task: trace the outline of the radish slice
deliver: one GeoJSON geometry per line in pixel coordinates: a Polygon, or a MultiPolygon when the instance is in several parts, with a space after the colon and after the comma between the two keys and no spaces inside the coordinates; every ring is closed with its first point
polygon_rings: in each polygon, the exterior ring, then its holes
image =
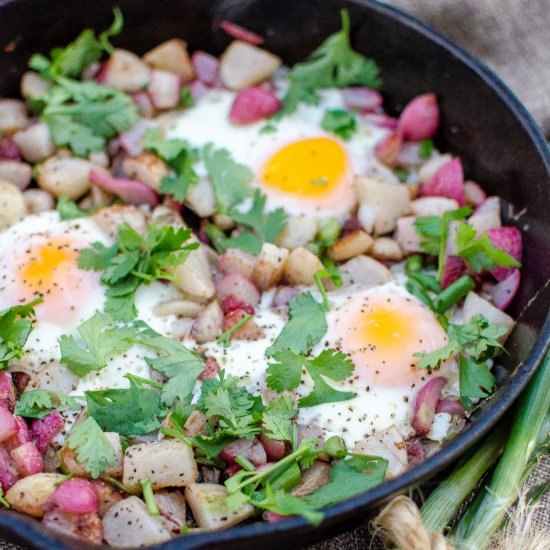
{"type": "Polygon", "coordinates": [[[18,424],[14,416],[10,410],[4,406],[0,406],[0,442],[5,441],[17,434],[18,430],[18,424]]]}
{"type": "Polygon", "coordinates": [[[229,117],[232,122],[236,124],[247,124],[261,120],[278,112],[281,107],[281,103],[274,93],[262,87],[249,87],[240,91],[235,98],[231,108],[229,117]]]}
{"type": "Polygon", "coordinates": [[[3,444],[7,451],[11,451],[16,448],[32,440],[31,439],[30,431],[24,418],[18,416],[14,416],[15,420],[17,424],[17,432],[10,438],[6,440],[3,444]]]}
{"type": "Polygon", "coordinates": [[[18,147],[14,141],[10,137],[6,136],[0,136],[0,159],[13,160],[19,161],[21,158],[18,147]]]}
{"type": "Polygon", "coordinates": [[[428,433],[434,418],[437,403],[440,401],[442,391],[448,381],[445,377],[435,377],[430,380],[422,387],[417,396],[415,401],[412,425],[416,432],[420,435],[428,433]]]}
{"type": "Polygon", "coordinates": [[[465,410],[459,400],[453,399],[441,399],[436,406],[435,413],[447,413],[453,416],[461,416],[464,414],[465,410]]]}
{"type": "Polygon", "coordinates": [[[224,450],[221,451],[220,456],[230,464],[230,465],[235,464],[235,458],[240,455],[244,457],[257,467],[259,467],[266,464],[267,458],[264,447],[256,440],[250,441],[244,438],[235,441],[226,446],[224,450]]]}
{"type": "MultiPolygon", "coordinates": [[[[20,394],[24,392],[27,386],[30,381],[30,375],[24,372],[16,371],[12,373],[13,382],[17,390],[20,394]]],[[[50,209],[53,209],[53,205],[50,209]]]]}
{"type": "Polygon", "coordinates": [[[155,207],[159,201],[158,196],[155,191],[145,184],[136,180],[129,180],[113,177],[101,170],[92,169],[89,178],[91,182],[102,189],[115,195],[122,199],[125,204],[136,205],[148,204],[155,207]]]}
{"type": "Polygon", "coordinates": [[[13,450],[10,452],[10,456],[14,463],[19,473],[23,478],[44,471],[44,463],[41,455],[33,442],[29,441],[13,450]]]}
{"type": "Polygon", "coordinates": [[[520,270],[516,268],[512,271],[510,275],[492,287],[490,291],[493,303],[501,310],[505,310],[510,304],[518,291],[520,284],[520,270]]]}
{"type": "Polygon", "coordinates": [[[63,512],[79,514],[98,513],[99,509],[99,500],[98,495],[92,484],[88,481],[80,478],[71,478],[61,483],[48,498],[46,502],[46,510],[57,509],[63,512]]]}
{"type": "Polygon", "coordinates": [[[465,202],[476,206],[481,204],[485,201],[487,197],[485,192],[479,184],[471,180],[467,180],[464,184],[465,198],[465,202]]]}
{"type": "Polygon", "coordinates": [[[285,445],[284,441],[282,441],[271,439],[266,436],[262,434],[259,438],[266,452],[267,459],[271,461],[278,461],[282,459],[285,455],[285,445]]]}
{"type": "Polygon", "coordinates": [[[144,137],[147,130],[157,126],[152,121],[146,120],[141,120],[129,130],[120,134],[119,135],[119,141],[122,148],[127,152],[129,156],[135,157],[142,153],[144,148],[144,137]]]}
{"type": "Polygon", "coordinates": [[[415,442],[407,446],[407,452],[408,464],[412,466],[418,465],[422,463],[425,459],[425,454],[424,449],[420,442],[415,442]]]}
{"type": "Polygon", "coordinates": [[[220,28],[230,36],[238,40],[257,46],[263,43],[265,38],[240,26],[234,23],[225,20],[220,23],[220,28]]]}
{"type": "Polygon", "coordinates": [[[105,84],[108,70],[108,60],[101,62],[98,69],[94,76],[94,78],[97,82],[101,84],[105,84]]]}
{"type": "Polygon", "coordinates": [[[398,125],[398,121],[396,118],[390,117],[384,114],[375,113],[369,114],[364,115],[364,119],[367,123],[380,128],[384,128],[392,130],[397,130],[398,125]]]}
{"type": "Polygon", "coordinates": [[[437,170],[433,178],[428,182],[423,184],[420,188],[420,196],[436,196],[452,198],[456,200],[461,207],[465,204],[464,187],[464,181],[462,165],[457,157],[445,164],[437,170]]]}
{"type": "Polygon", "coordinates": [[[378,160],[384,164],[389,166],[393,166],[401,149],[403,141],[401,135],[396,133],[387,136],[378,143],[377,144],[374,151],[378,160]]]}
{"type": "MultiPolygon", "coordinates": [[[[215,57],[203,51],[199,50],[193,53],[191,59],[195,72],[197,80],[208,86],[213,86],[218,82],[219,68],[219,60],[215,57]]],[[[191,89],[192,91],[192,84],[191,89]]]]}
{"type": "Polygon", "coordinates": [[[212,357],[208,357],[205,361],[205,367],[202,373],[198,376],[198,380],[209,379],[216,378],[221,369],[216,359],[212,357]]]}
{"type": "Polygon", "coordinates": [[[399,118],[398,129],[406,140],[419,141],[431,137],[436,133],[439,123],[439,110],[435,94],[423,94],[413,99],[404,109],[399,118]]]}
{"type": "Polygon", "coordinates": [[[54,437],[64,429],[64,420],[58,411],[53,411],[41,419],[36,419],[32,421],[30,428],[31,436],[34,441],[39,452],[44,453],[54,437]]]}
{"type": "Polygon", "coordinates": [[[269,523],[276,523],[281,521],[293,516],[286,516],[275,513],[275,512],[268,511],[263,514],[263,518],[269,523]]]}
{"type": "Polygon", "coordinates": [[[443,290],[467,272],[467,267],[463,259],[459,257],[450,255],[445,260],[441,281],[441,287],[443,290]]]}
{"type": "MultiPolygon", "coordinates": [[[[488,229],[486,233],[494,246],[502,250],[511,256],[519,262],[522,256],[522,237],[521,232],[515,227],[510,226],[506,227],[500,227],[488,229]]],[[[493,269],[490,273],[499,281],[504,281],[513,271],[513,269],[500,266],[493,269]]]]}
{"type": "Polygon", "coordinates": [[[254,315],[254,308],[249,304],[240,300],[233,295],[229,295],[224,297],[221,301],[221,306],[225,315],[231,312],[239,309],[245,311],[247,314],[254,315]]]}
{"type": "Polygon", "coordinates": [[[3,490],[6,491],[13,485],[14,485],[19,478],[16,467],[9,456],[7,451],[0,445],[0,483],[3,490]]]}
{"type": "Polygon", "coordinates": [[[381,94],[377,91],[366,87],[350,87],[342,89],[342,96],[347,109],[368,113],[373,113],[381,107],[383,99],[381,94]]]}
{"type": "Polygon", "coordinates": [[[233,273],[235,274],[228,275],[219,280],[216,286],[216,295],[221,300],[227,296],[231,295],[244,302],[254,307],[258,305],[260,300],[260,292],[250,279],[238,273],[233,273]]]}
{"type": "Polygon", "coordinates": [[[15,395],[13,382],[11,373],[4,371],[0,371],[0,406],[2,406],[13,412],[15,405],[15,395]]]}

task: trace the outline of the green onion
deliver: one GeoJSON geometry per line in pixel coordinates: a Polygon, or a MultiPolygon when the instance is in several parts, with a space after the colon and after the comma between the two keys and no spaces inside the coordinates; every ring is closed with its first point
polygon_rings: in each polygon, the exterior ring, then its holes
{"type": "Polygon", "coordinates": [[[457,302],[475,288],[475,284],[472,278],[468,275],[464,275],[455,281],[439,294],[434,300],[434,311],[437,313],[444,313],[457,302]]]}
{"type": "Polygon", "coordinates": [[[342,224],[335,218],[329,218],[322,224],[319,230],[318,234],[318,238],[322,246],[326,247],[330,246],[336,242],[340,235],[343,229],[342,224]]]}
{"type": "Polygon", "coordinates": [[[425,291],[420,284],[410,278],[406,283],[406,287],[409,292],[415,296],[431,309],[434,310],[434,305],[432,300],[425,291]]]}
{"type": "Polygon", "coordinates": [[[409,171],[406,170],[402,168],[395,168],[393,171],[394,174],[401,183],[405,183],[407,180],[409,176],[409,171]]]}
{"type": "Polygon", "coordinates": [[[61,484],[70,479],[74,477],[75,475],[74,473],[71,473],[64,475],[63,478],[53,484],[55,485],[53,486],[57,487],[61,484]]]}
{"type": "Polygon", "coordinates": [[[539,435],[550,409],[550,354],[548,354],[524,393],[519,400],[514,421],[511,427],[509,440],[485,491],[481,491],[479,499],[472,508],[473,512],[465,515],[459,523],[453,537],[453,542],[459,549],[482,550],[487,547],[489,540],[502,523],[508,509],[518,497],[518,490],[525,478],[526,469],[529,465],[530,456],[535,449],[539,435]]]}
{"type": "Polygon", "coordinates": [[[149,514],[153,516],[157,516],[161,514],[156,503],[154,496],[150,479],[149,478],[140,480],[140,485],[142,486],[143,496],[145,503],[146,503],[149,514]]]}
{"type": "Polygon", "coordinates": [[[234,325],[221,335],[217,337],[216,342],[217,344],[221,345],[225,348],[229,346],[231,337],[236,331],[242,327],[252,318],[252,314],[247,314],[240,320],[234,325]]]}
{"type": "Polygon", "coordinates": [[[415,281],[426,290],[429,290],[437,294],[441,292],[440,284],[435,277],[426,273],[418,272],[414,272],[407,275],[409,278],[415,281]]]}
{"type": "Polygon", "coordinates": [[[225,248],[224,244],[226,237],[222,230],[213,224],[207,224],[202,227],[204,232],[211,241],[213,245],[217,252],[221,254],[225,252],[225,248]]]}
{"type": "Polygon", "coordinates": [[[420,142],[419,145],[418,155],[420,159],[426,160],[430,158],[432,154],[434,146],[432,138],[426,138],[420,142]]]}
{"type": "Polygon", "coordinates": [[[242,455],[237,455],[234,460],[240,466],[245,470],[250,472],[256,470],[256,468],[247,458],[242,455]]]}
{"type": "Polygon", "coordinates": [[[288,491],[300,483],[301,479],[301,474],[300,469],[297,463],[293,463],[286,469],[279,474],[270,476],[266,479],[266,483],[269,483],[270,488],[274,491],[281,489],[288,491]]]}
{"type": "Polygon", "coordinates": [[[405,269],[406,273],[410,275],[412,273],[418,272],[422,269],[423,265],[423,259],[420,254],[411,255],[407,260],[405,264],[405,269]]]}
{"type": "Polygon", "coordinates": [[[328,438],[325,443],[324,450],[328,455],[334,458],[342,458],[346,457],[348,453],[344,442],[341,437],[335,435],[328,438]]]}
{"type": "Polygon", "coordinates": [[[321,253],[321,248],[319,244],[315,242],[309,242],[304,245],[306,249],[318,257],[321,253]]]}

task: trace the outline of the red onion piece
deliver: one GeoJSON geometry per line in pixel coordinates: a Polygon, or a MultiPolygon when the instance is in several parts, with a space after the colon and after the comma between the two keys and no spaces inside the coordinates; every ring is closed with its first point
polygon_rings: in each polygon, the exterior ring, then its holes
{"type": "MultiPolygon", "coordinates": [[[[191,59],[195,72],[198,81],[208,86],[214,86],[218,81],[219,60],[215,57],[208,53],[200,50],[197,50],[192,54],[191,59]]],[[[193,84],[191,84],[191,90],[193,93],[193,84]]]]}
{"type": "Polygon", "coordinates": [[[434,377],[429,380],[420,390],[415,400],[412,425],[418,435],[422,435],[429,432],[435,413],[436,406],[440,399],[442,391],[448,380],[444,377],[434,377]]]}
{"type": "Polygon", "coordinates": [[[99,499],[96,491],[93,486],[89,481],[75,477],[62,482],[53,492],[46,501],[46,509],[57,509],[64,512],[79,514],[96,513],[99,511],[99,499]]]}
{"type": "Polygon", "coordinates": [[[515,268],[508,277],[502,280],[491,288],[490,292],[493,302],[499,309],[504,310],[509,306],[519,289],[521,276],[520,274],[520,270],[515,268]]]}
{"type": "Polygon", "coordinates": [[[421,464],[425,460],[425,456],[424,449],[420,442],[415,442],[407,445],[407,452],[408,464],[411,466],[415,466],[421,464]]]}
{"type": "Polygon", "coordinates": [[[236,24],[225,20],[220,23],[220,28],[230,36],[236,39],[256,46],[261,44],[265,41],[263,37],[236,24]]]}
{"type": "Polygon", "coordinates": [[[97,82],[101,84],[105,84],[108,70],[108,60],[101,62],[99,67],[96,72],[94,78],[97,82]]]}
{"type": "Polygon", "coordinates": [[[19,473],[23,478],[44,471],[44,463],[41,455],[33,442],[30,441],[18,447],[10,452],[10,457],[13,461],[19,473]]]}
{"type": "Polygon", "coordinates": [[[240,300],[254,307],[258,305],[260,300],[260,292],[251,280],[247,277],[238,273],[234,273],[224,277],[217,282],[216,287],[216,295],[221,301],[225,297],[231,295],[240,300]]]}
{"type": "Polygon", "coordinates": [[[6,491],[15,484],[19,477],[17,470],[13,462],[9,456],[7,451],[0,445],[0,483],[3,490],[6,491]]]}
{"type": "Polygon", "coordinates": [[[294,287],[286,286],[281,286],[276,292],[273,298],[272,306],[277,307],[287,306],[290,301],[294,298],[300,294],[300,290],[294,287]]]}
{"type": "Polygon", "coordinates": [[[13,436],[18,432],[18,424],[14,416],[10,410],[4,406],[0,406],[0,442],[6,441],[13,436]]]}
{"type": "Polygon", "coordinates": [[[13,412],[15,405],[15,395],[13,382],[11,373],[4,371],[0,371],[0,406],[2,406],[13,412]]]}
{"type": "Polygon", "coordinates": [[[350,87],[342,89],[342,96],[347,109],[368,113],[375,113],[382,105],[383,98],[381,94],[377,91],[367,87],[350,87]]]}
{"type": "Polygon", "coordinates": [[[142,119],[138,122],[129,130],[120,134],[119,135],[119,139],[120,145],[130,156],[135,157],[142,153],[144,148],[144,138],[147,130],[156,126],[152,121],[142,119]]]}
{"type": "Polygon", "coordinates": [[[460,159],[454,158],[439,168],[432,179],[428,182],[423,184],[420,188],[420,196],[433,196],[446,197],[454,199],[458,202],[461,207],[465,204],[464,191],[464,180],[462,166],[460,159]]]}
{"type": "Polygon", "coordinates": [[[58,411],[53,411],[41,419],[36,419],[32,421],[30,428],[31,437],[34,441],[39,452],[44,453],[46,449],[56,435],[61,432],[64,426],[64,420],[58,411]]]}
{"type": "Polygon", "coordinates": [[[436,413],[447,413],[453,416],[463,416],[465,411],[464,407],[462,405],[459,400],[455,399],[441,399],[438,403],[435,410],[436,413]]]}
{"type": "Polygon", "coordinates": [[[191,83],[189,87],[193,101],[198,102],[206,94],[209,88],[205,84],[198,80],[191,83]]]}
{"type": "MultiPolygon", "coordinates": [[[[508,226],[506,227],[501,227],[488,229],[486,233],[494,246],[502,250],[511,256],[519,262],[521,261],[522,253],[522,236],[520,230],[515,227],[508,226]]],[[[498,281],[502,281],[508,277],[513,272],[513,268],[508,268],[500,266],[493,269],[491,273],[498,281]]]]}
{"type": "Polygon", "coordinates": [[[437,130],[439,123],[439,110],[435,94],[423,94],[413,99],[404,109],[399,118],[398,129],[406,140],[419,141],[433,136],[437,130]]]}
{"type": "Polygon", "coordinates": [[[249,124],[261,120],[278,112],[281,107],[281,103],[274,93],[261,87],[249,87],[240,91],[235,98],[231,108],[229,117],[232,122],[236,124],[249,124]]]}
{"type": "Polygon", "coordinates": [[[89,177],[91,182],[102,189],[115,195],[122,199],[125,204],[135,205],[148,204],[155,207],[159,201],[158,196],[155,191],[145,184],[137,180],[128,180],[114,177],[101,170],[96,169],[92,169],[89,177]]]}

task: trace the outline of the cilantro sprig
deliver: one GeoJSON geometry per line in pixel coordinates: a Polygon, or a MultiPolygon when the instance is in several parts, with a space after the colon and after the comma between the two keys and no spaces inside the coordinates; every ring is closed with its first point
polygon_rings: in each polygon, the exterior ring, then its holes
{"type": "Polygon", "coordinates": [[[349,141],[357,129],[357,123],[355,117],[348,111],[342,109],[326,110],[321,123],[321,127],[325,130],[333,133],[346,141],[349,141]]]}
{"type": "Polygon", "coordinates": [[[102,271],[101,282],[107,286],[105,312],[122,321],[130,321],[137,315],[134,303],[134,295],[140,285],[149,284],[156,279],[173,280],[172,269],[186,260],[190,251],[198,247],[197,243],[185,244],[191,236],[191,229],[167,227],[149,226],[146,237],[141,235],[127,223],[122,223],[119,229],[115,244],[109,247],[99,242],[92,243],[91,247],[81,250],[79,260],[80,269],[102,271]]]}
{"type": "Polygon", "coordinates": [[[297,64],[291,69],[289,77],[290,85],[282,103],[283,103],[279,116],[294,112],[300,103],[317,104],[319,100],[316,90],[330,88],[340,88],[348,86],[359,85],[377,88],[381,85],[379,74],[379,69],[375,62],[365,57],[352,49],[350,41],[350,24],[348,10],[341,10],[342,29],[331,36],[303,62],[297,64]]]}
{"type": "Polygon", "coordinates": [[[61,394],[48,390],[39,389],[25,391],[21,395],[16,403],[14,414],[23,417],[41,419],[53,410],[76,411],[81,409],[81,405],[75,397],[61,394]]]}
{"type": "Polygon", "coordinates": [[[56,209],[62,221],[71,220],[81,218],[89,215],[89,213],[80,209],[77,204],[69,199],[65,196],[60,196],[57,202],[56,209]]]}

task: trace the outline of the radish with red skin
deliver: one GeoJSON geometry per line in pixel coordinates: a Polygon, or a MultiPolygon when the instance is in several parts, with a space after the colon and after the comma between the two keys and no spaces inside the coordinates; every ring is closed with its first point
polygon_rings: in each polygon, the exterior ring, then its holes
{"type": "Polygon", "coordinates": [[[437,415],[437,413],[447,413],[453,416],[463,416],[465,411],[464,407],[462,405],[458,399],[441,399],[437,404],[435,411],[437,415]]]}
{"type": "Polygon", "coordinates": [[[19,475],[15,466],[8,453],[4,447],[0,445],[0,483],[2,488],[4,492],[6,491],[18,481],[19,475]]]}
{"type": "Polygon", "coordinates": [[[32,440],[34,441],[39,452],[44,453],[54,437],[62,431],[64,427],[64,420],[60,413],[56,411],[52,411],[41,419],[34,419],[31,424],[30,429],[32,440]]]}
{"type": "Polygon", "coordinates": [[[6,440],[3,444],[7,451],[11,451],[16,448],[30,441],[31,441],[31,435],[27,423],[24,418],[18,416],[14,416],[15,420],[17,424],[17,432],[13,436],[6,440]]]}
{"type": "Polygon", "coordinates": [[[24,372],[18,371],[12,373],[13,382],[19,394],[22,394],[25,390],[30,380],[30,375],[24,372]]]}
{"type": "Polygon", "coordinates": [[[219,66],[219,60],[215,57],[208,53],[200,50],[197,50],[192,54],[191,59],[195,72],[198,81],[208,86],[213,86],[218,82],[219,66]]]}
{"type": "Polygon", "coordinates": [[[98,187],[119,197],[125,204],[136,205],[148,204],[155,207],[159,201],[157,193],[149,186],[137,180],[131,180],[113,177],[102,170],[92,168],[89,178],[92,183],[98,187]]]}
{"type": "Polygon", "coordinates": [[[101,62],[98,69],[94,76],[94,78],[97,82],[101,84],[105,84],[108,70],[108,60],[104,60],[106,61],[101,62]]]}
{"type": "Polygon", "coordinates": [[[205,367],[202,373],[198,376],[197,380],[212,379],[216,378],[221,369],[216,359],[212,357],[208,357],[205,361],[205,367]]]}
{"type": "Polygon", "coordinates": [[[228,477],[232,477],[234,475],[238,472],[242,470],[241,466],[235,463],[230,465],[224,470],[224,474],[228,477]]]}
{"type": "MultiPolygon", "coordinates": [[[[263,328],[256,324],[253,320],[249,319],[241,326],[235,330],[231,335],[231,339],[240,340],[247,340],[251,341],[258,340],[264,337],[265,335],[263,328]]],[[[239,323],[245,321],[248,314],[244,309],[235,309],[224,316],[222,329],[224,333],[228,331],[239,323]]]]}
{"type": "Polygon", "coordinates": [[[465,204],[464,187],[464,179],[461,161],[457,158],[455,158],[445,164],[437,170],[433,178],[428,182],[423,184],[420,188],[420,196],[436,196],[452,198],[456,200],[461,207],[465,204]]]}
{"type": "Polygon", "coordinates": [[[428,433],[433,421],[437,404],[440,400],[442,391],[448,380],[444,377],[434,377],[425,384],[420,390],[415,400],[412,425],[418,435],[424,435],[428,433]]]}
{"type": "Polygon", "coordinates": [[[18,147],[11,137],[5,136],[0,136],[0,159],[20,161],[21,158],[18,147]]]}
{"type": "Polygon", "coordinates": [[[14,416],[10,410],[4,406],[0,404],[0,442],[5,441],[14,436],[18,431],[18,424],[14,416]]]}
{"type": "Polygon", "coordinates": [[[472,205],[476,206],[481,204],[485,201],[487,197],[485,192],[482,188],[478,183],[471,180],[467,180],[464,184],[465,198],[465,202],[472,205]]]}
{"type": "Polygon", "coordinates": [[[231,295],[244,302],[254,307],[258,305],[260,301],[260,292],[251,280],[247,277],[238,273],[234,273],[224,277],[217,282],[216,287],[216,295],[218,299],[223,300],[224,297],[231,295]]]}
{"type": "Polygon", "coordinates": [[[229,295],[224,297],[221,301],[221,307],[225,314],[227,314],[238,309],[242,310],[251,315],[254,315],[254,308],[249,304],[240,300],[233,295],[229,295]]]}
{"type": "Polygon", "coordinates": [[[425,461],[425,456],[424,449],[420,442],[416,442],[407,445],[407,454],[408,462],[409,466],[415,466],[420,464],[425,461]]]}
{"type": "Polygon", "coordinates": [[[0,405],[5,407],[13,413],[15,406],[15,395],[13,382],[11,373],[4,371],[0,371],[0,405]]]}
{"type": "Polygon", "coordinates": [[[509,306],[519,289],[521,277],[520,270],[516,268],[504,279],[499,282],[491,288],[490,293],[493,302],[499,309],[504,310],[509,306]]]}
{"type": "Polygon", "coordinates": [[[277,461],[282,459],[285,455],[285,442],[283,441],[272,439],[263,434],[259,435],[259,439],[265,450],[268,461],[277,461]]]}
{"type": "Polygon", "coordinates": [[[290,301],[294,298],[300,294],[300,290],[295,287],[283,286],[278,288],[273,298],[272,306],[276,307],[280,307],[287,306],[290,301]]]}
{"type": "Polygon", "coordinates": [[[355,111],[359,111],[365,113],[372,113],[381,108],[383,99],[381,93],[368,87],[349,87],[342,89],[342,96],[347,109],[355,111]]]}
{"type": "MultiPolygon", "coordinates": [[[[501,227],[488,229],[486,233],[495,247],[502,250],[511,256],[520,263],[522,256],[522,236],[520,231],[516,227],[508,226],[506,227],[501,227]]],[[[510,268],[499,266],[490,271],[497,281],[502,281],[512,274],[514,268],[510,268]]]]}
{"type": "Polygon", "coordinates": [[[424,139],[432,137],[436,132],[439,124],[439,110],[435,94],[424,94],[418,96],[408,103],[399,117],[398,126],[398,131],[402,134],[404,139],[414,141],[420,141],[424,139]]]}
{"type": "Polygon", "coordinates": [[[454,282],[467,272],[467,268],[466,263],[462,258],[457,256],[450,255],[445,258],[445,261],[441,279],[441,289],[444,289],[454,282]]]}
{"type": "Polygon", "coordinates": [[[265,38],[236,24],[225,20],[220,23],[220,28],[230,36],[238,40],[257,46],[263,43],[265,38]]]}
{"type": "Polygon", "coordinates": [[[238,456],[242,456],[251,462],[254,466],[259,467],[266,464],[267,458],[264,447],[255,439],[250,441],[245,438],[241,438],[229,444],[221,451],[220,456],[231,465],[235,464],[235,458],[238,456]]]}
{"type": "Polygon", "coordinates": [[[268,512],[264,512],[263,517],[267,522],[272,524],[276,523],[293,516],[286,516],[275,513],[276,512],[266,511],[268,512]]]}
{"type": "Polygon", "coordinates": [[[21,477],[26,477],[44,471],[44,462],[42,456],[38,451],[35,445],[31,440],[14,449],[10,453],[10,457],[14,463],[21,477]]]}
{"type": "Polygon", "coordinates": [[[217,270],[222,274],[227,275],[238,273],[247,277],[251,277],[257,260],[257,258],[253,255],[240,249],[234,248],[229,248],[219,257],[216,266],[217,270]]]}
{"type": "Polygon", "coordinates": [[[238,92],[233,102],[230,112],[229,119],[235,124],[249,124],[266,118],[278,112],[281,108],[281,102],[273,92],[259,86],[245,88],[238,92]]]}
{"type": "Polygon", "coordinates": [[[74,477],[60,483],[46,501],[46,509],[57,509],[63,512],[79,514],[98,513],[99,509],[99,497],[94,487],[91,482],[78,477],[74,477]]]}
{"type": "Polygon", "coordinates": [[[376,127],[383,128],[395,131],[398,127],[398,119],[391,117],[381,113],[371,113],[364,115],[364,119],[367,123],[372,125],[376,127]]]}
{"type": "Polygon", "coordinates": [[[403,141],[401,135],[398,133],[393,133],[382,139],[375,147],[374,151],[377,159],[384,164],[390,166],[394,165],[401,148],[403,141]]]}

